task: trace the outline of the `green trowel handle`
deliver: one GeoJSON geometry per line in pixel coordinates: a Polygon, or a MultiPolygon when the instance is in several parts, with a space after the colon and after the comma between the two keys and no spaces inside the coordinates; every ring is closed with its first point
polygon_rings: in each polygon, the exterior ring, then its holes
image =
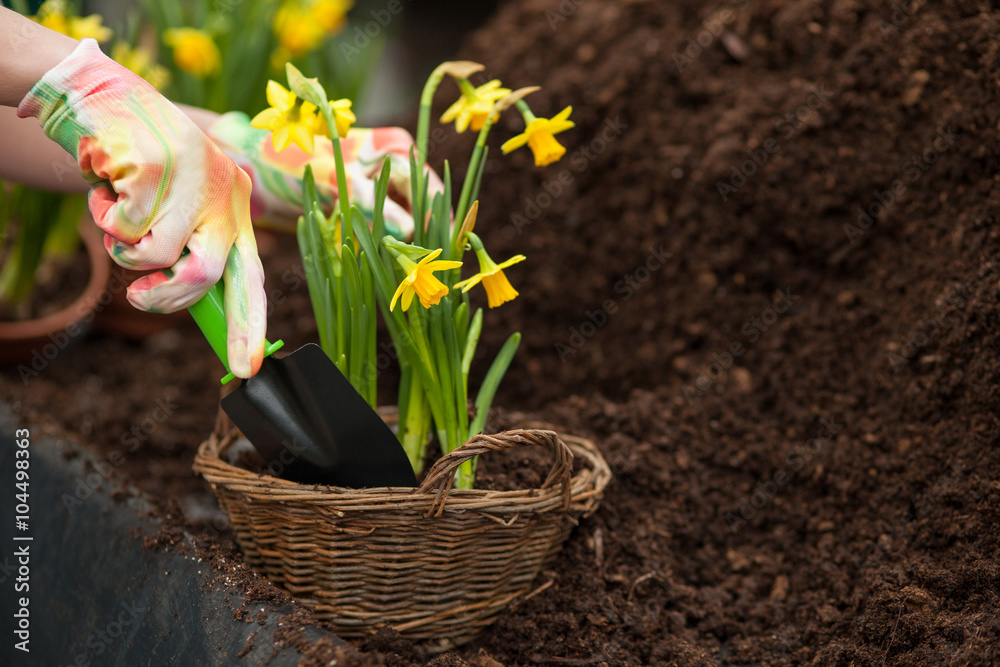
{"type": "MultiPolygon", "coordinates": [[[[189,311],[227,371],[227,375],[222,378],[221,383],[226,384],[235,377],[229,370],[229,364],[227,350],[227,328],[224,304],[224,296],[223,285],[221,281],[209,290],[203,298],[188,308],[189,311]]],[[[273,344],[265,340],[265,356],[268,356],[283,346],[283,341],[279,340],[273,344]]]]}

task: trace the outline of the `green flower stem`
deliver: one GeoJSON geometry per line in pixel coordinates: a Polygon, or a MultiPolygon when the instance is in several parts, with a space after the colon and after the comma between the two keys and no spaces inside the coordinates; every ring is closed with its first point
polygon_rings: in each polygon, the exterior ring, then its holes
{"type": "Polygon", "coordinates": [[[476,174],[483,156],[484,149],[489,132],[495,120],[494,115],[490,114],[481,129],[469,164],[455,216],[456,225],[460,226],[464,220],[470,204],[470,199],[476,174]]]}
{"type": "MultiPolygon", "coordinates": [[[[324,103],[318,107],[329,130],[334,157],[338,189],[338,197],[340,213],[339,219],[341,227],[341,245],[353,248],[353,229],[345,167],[342,153],[342,149],[334,115],[324,91],[322,99],[324,103]]],[[[346,320],[349,314],[345,298],[343,280],[335,280],[335,288],[338,314],[336,323],[337,329],[337,359],[347,353],[347,343],[346,320]]]]}
{"type": "Polygon", "coordinates": [[[475,469],[475,460],[471,459],[461,464],[458,469],[455,479],[455,487],[461,489],[470,489],[474,487],[475,469]]]}
{"type": "MultiPolygon", "coordinates": [[[[417,150],[416,159],[418,165],[424,165],[426,161],[426,153],[429,131],[430,114],[434,95],[445,75],[445,71],[439,66],[431,74],[426,82],[421,94],[416,143],[417,150]]],[[[421,168],[420,173],[421,180],[423,175],[421,168]]],[[[418,178],[416,174],[412,174],[413,178],[418,178]]]]}
{"type": "MultiPolygon", "coordinates": [[[[346,352],[346,312],[347,310],[345,300],[343,258],[341,261],[342,266],[340,275],[335,277],[333,281],[336,316],[336,353],[335,360],[340,368],[341,372],[347,376],[348,371],[342,362],[346,352]]],[[[342,248],[335,248],[335,251],[340,252],[342,248]]]]}
{"type": "Polygon", "coordinates": [[[401,381],[406,393],[405,420],[400,423],[400,439],[416,475],[423,471],[426,449],[427,435],[430,425],[430,416],[428,412],[423,390],[417,373],[410,372],[401,381]]]}
{"type": "Polygon", "coordinates": [[[413,191],[414,242],[422,244],[426,220],[425,192],[427,184],[424,173],[424,167],[426,163],[430,116],[434,95],[445,75],[445,71],[439,65],[429,76],[421,93],[416,142],[416,154],[410,156],[411,180],[413,191]]]}
{"type": "Polygon", "coordinates": [[[428,396],[436,396],[432,389],[439,387],[436,369],[426,333],[426,328],[422,320],[422,314],[420,310],[415,310],[409,314],[408,319],[415,346],[414,350],[418,360],[417,368],[424,371],[426,377],[422,380],[428,390],[428,396]]]}
{"type": "Polygon", "coordinates": [[[363,286],[363,304],[366,326],[364,333],[364,339],[367,343],[365,358],[366,362],[365,372],[367,373],[369,390],[368,401],[374,410],[377,406],[377,384],[378,378],[377,355],[377,309],[374,284],[374,280],[363,251],[361,251],[360,264],[359,268],[361,273],[363,286]]]}
{"type": "Polygon", "coordinates": [[[319,107],[329,131],[334,154],[338,187],[338,197],[342,223],[342,242],[347,244],[349,239],[353,239],[351,218],[349,214],[350,205],[345,168],[340,140],[332,110],[328,101],[319,107]]]}
{"type": "Polygon", "coordinates": [[[461,301],[450,295],[439,314],[440,327],[444,335],[445,357],[448,368],[450,391],[448,395],[452,396],[449,402],[455,406],[455,437],[454,446],[459,446],[467,440],[468,422],[468,413],[467,388],[462,371],[462,354],[458,337],[460,333],[457,329],[454,311],[461,306],[461,301]],[[459,306],[455,307],[457,301],[459,306]]]}
{"type": "Polygon", "coordinates": [[[470,103],[476,101],[476,89],[468,79],[458,79],[457,81],[462,94],[470,103]]]}
{"type": "Polygon", "coordinates": [[[533,113],[530,108],[524,100],[518,100],[515,105],[521,113],[526,126],[536,119],[536,117],[533,113]]]}
{"type": "Polygon", "coordinates": [[[460,444],[459,423],[458,413],[462,410],[455,400],[455,383],[457,379],[448,340],[449,331],[454,336],[448,301],[444,301],[429,311],[433,350],[439,381],[438,390],[443,399],[445,422],[438,427],[443,427],[447,437],[441,442],[443,453],[448,453],[460,444]]]}

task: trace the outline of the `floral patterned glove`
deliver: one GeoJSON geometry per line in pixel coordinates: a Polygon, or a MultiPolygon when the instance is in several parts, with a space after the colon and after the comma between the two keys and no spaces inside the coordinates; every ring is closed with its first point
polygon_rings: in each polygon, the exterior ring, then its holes
{"type": "Polygon", "coordinates": [[[193,305],[222,277],[225,286],[230,370],[238,377],[250,377],[258,371],[263,357],[266,322],[266,298],[263,286],[263,276],[250,219],[250,180],[192,121],[141,78],[104,56],[93,39],[85,39],[59,64],[44,75],[19,104],[18,116],[39,118],[46,135],[74,155],[85,178],[92,184],[88,205],[97,224],[105,233],[105,246],[119,265],[136,270],[171,268],[170,274],[160,271],[136,280],[128,289],[128,300],[140,310],[171,312],[193,305]]]}
{"type": "MultiPolygon", "coordinates": [[[[241,112],[230,112],[220,117],[208,131],[209,136],[252,178],[251,214],[256,222],[266,222],[283,229],[294,229],[295,223],[302,210],[302,178],[306,164],[310,163],[320,196],[331,211],[337,200],[337,187],[334,158],[330,140],[319,136],[314,139],[315,149],[312,155],[293,145],[280,152],[274,150],[270,131],[252,127],[248,116],[241,112]]],[[[358,206],[370,220],[375,198],[375,184],[386,156],[390,160],[391,178],[389,195],[384,210],[386,232],[400,239],[408,239],[413,233],[410,168],[409,155],[414,142],[410,134],[403,128],[352,128],[341,141],[351,203],[358,206]]],[[[429,199],[443,190],[443,184],[435,173],[428,168],[429,199]]]]}

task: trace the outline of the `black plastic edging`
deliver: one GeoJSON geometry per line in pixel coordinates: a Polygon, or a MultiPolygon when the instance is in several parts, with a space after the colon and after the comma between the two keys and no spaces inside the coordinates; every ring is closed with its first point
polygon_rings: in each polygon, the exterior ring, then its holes
{"type": "MultiPolygon", "coordinates": [[[[143,516],[150,506],[144,498],[112,501],[108,482],[70,510],[62,500],[65,493],[72,497],[79,482],[94,471],[95,459],[86,448],[71,444],[80,454],[67,461],[59,442],[43,436],[37,426],[19,422],[8,405],[0,404],[0,665],[45,667],[116,665],[140,666],[179,665],[268,665],[278,667],[297,665],[302,656],[290,646],[275,654],[273,638],[279,618],[293,609],[256,604],[251,616],[262,606],[268,614],[264,625],[236,620],[234,614],[242,599],[242,591],[202,589],[210,574],[210,565],[193,557],[145,550],[135,535],[137,529],[148,535],[157,532],[157,522],[143,516]],[[25,433],[19,429],[28,429],[28,530],[18,530],[16,471],[18,444],[25,433]],[[23,599],[27,598],[28,653],[16,648],[24,635],[17,636],[23,599]],[[27,547],[27,578],[20,568],[27,547]],[[241,658],[237,657],[252,638],[253,647],[241,658]]],[[[339,644],[343,641],[318,627],[306,627],[304,635],[313,641],[327,636],[339,644]]]]}

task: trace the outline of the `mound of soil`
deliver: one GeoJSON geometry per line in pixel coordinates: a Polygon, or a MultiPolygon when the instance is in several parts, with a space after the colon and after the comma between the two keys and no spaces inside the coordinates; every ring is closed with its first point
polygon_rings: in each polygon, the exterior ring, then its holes
{"type": "MultiPolygon", "coordinates": [[[[458,56],[482,62],[508,86],[544,85],[529,101],[537,115],[549,117],[571,103],[576,127],[558,137],[569,149],[560,163],[537,170],[527,149],[490,157],[477,228],[496,260],[522,251],[529,259],[509,271],[522,296],[487,316],[481,349],[494,352],[512,328],[524,332],[524,342],[496,404],[523,410],[599,442],[617,474],[600,511],[577,529],[537,596],[512,606],[478,643],[434,659],[431,664],[677,665],[722,664],[988,665],[1000,662],[998,518],[1000,479],[998,364],[988,351],[1000,345],[1000,241],[996,221],[999,142],[1000,10],[985,2],[879,4],[868,0],[596,3],[519,0],[505,4],[488,25],[471,36],[458,56]]],[[[219,367],[191,327],[134,345],[106,338],[59,356],[35,377],[6,370],[0,396],[35,422],[54,422],[105,448],[126,450],[120,470],[153,495],[183,502],[190,526],[211,513],[211,496],[189,470],[194,450],[213,424],[219,367]]],[[[295,253],[284,238],[263,251],[274,308],[271,331],[292,348],[315,337],[295,253]]],[[[422,664],[406,643],[386,631],[360,648],[387,664],[422,664]]],[[[464,165],[472,137],[449,135],[432,156],[464,165]]],[[[493,138],[498,143],[524,128],[511,113],[493,138]]]]}

